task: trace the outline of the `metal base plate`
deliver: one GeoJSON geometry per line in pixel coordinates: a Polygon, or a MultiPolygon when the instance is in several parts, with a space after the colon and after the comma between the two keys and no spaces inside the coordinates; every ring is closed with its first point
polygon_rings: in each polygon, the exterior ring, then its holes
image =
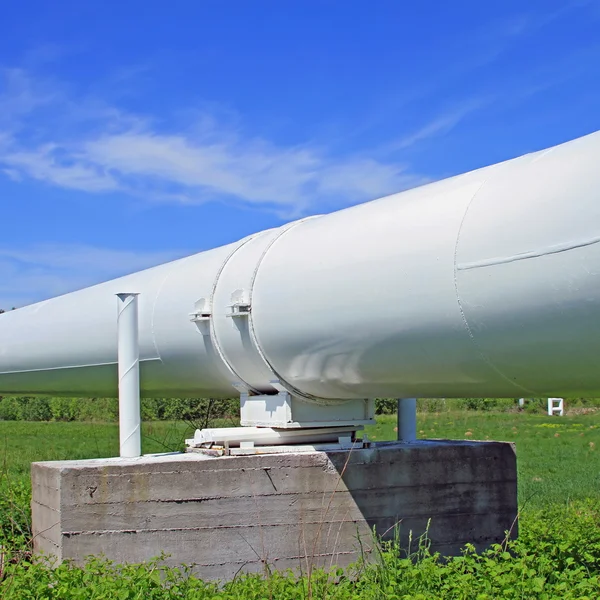
{"type": "Polygon", "coordinates": [[[333,443],[311,444],[283,445],[263,446],[241,447],[233,447],[215,446],[211,448],[187,448],[185,452],[192,453],[197,453],[212,457],[227,456],[242,456],[272,454],[287,454],[340,451],[345,450],[370,448],[372,443],[365,439],[352,441],[333,443]]]}
{"type": "Polygon", "coordinates": [[[294,429],[289,430],[264,427],[239,427],[196,430],[194,438],[185,440],[189,448],[233,447],[250,448],[257,446],[273,446],[324,443],[351,443],[355,438],[356,431],[361,430],[361,426],[329,427],[294,429]]]}

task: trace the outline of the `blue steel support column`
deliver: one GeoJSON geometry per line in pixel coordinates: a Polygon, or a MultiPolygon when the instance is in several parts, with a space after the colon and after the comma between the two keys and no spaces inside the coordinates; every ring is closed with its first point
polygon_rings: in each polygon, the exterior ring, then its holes
{"type": "Polygon", "coordinates": [[[416,398],[402,398],[398,400],[398,411],[397,432],[399,441],[409,442],[417,440],[416,417],[416,398]]]}

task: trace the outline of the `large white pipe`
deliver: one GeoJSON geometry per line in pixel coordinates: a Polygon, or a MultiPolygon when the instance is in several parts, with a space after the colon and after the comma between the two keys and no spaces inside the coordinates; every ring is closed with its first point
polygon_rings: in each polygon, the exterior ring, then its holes
{"type": "Polygon", "coordinates": [[[123,293],[117,294],[118,302],[118,341],[119,415],[120,457],[131,458],[141,456],[141,420],[140,397],[139,354],[138,308],[138,293],[123,293]]]}
{"type": "Polygon", "coordinates": [[[140,351],[142,390],[146,396],[233,396],[240,388],[268,394],[283,389],[308,400],[329,402],[364,397],[557,397],[598,394],[600,385],[600,132],[556,147],[320,217],[311,218],[248,237],[239,242],[54,299],[0,315],[0,391],[9,392],[115,395],[116,389],[114,294],[128,288],[140,292],[140,351]]]}

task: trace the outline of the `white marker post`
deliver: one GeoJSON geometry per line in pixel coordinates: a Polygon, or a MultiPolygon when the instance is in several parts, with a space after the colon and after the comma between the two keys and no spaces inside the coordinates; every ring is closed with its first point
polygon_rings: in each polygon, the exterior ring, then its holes
{"type": "Polygon", "coordinates": [[[138,297],[137,293],[123,293],[117,294],[118,300],[118,365],[119,387],[119,417],[120,457],[125,458],[132,458],[141,456],[141,421],[140,398],[139,354],[138,297]]]}
{"type": "Polygon", "coordinates": [[[551,416],[557,414],[560,416],[564,415],[564,398],[548,398],[548,415],[551,416]]]}
{"type": "Polygon", "coordinates": [[[397,437],[399,441],[410,442],[417,440],[416,407],[416,398],[403,398],[398,400],[397,437]]]}

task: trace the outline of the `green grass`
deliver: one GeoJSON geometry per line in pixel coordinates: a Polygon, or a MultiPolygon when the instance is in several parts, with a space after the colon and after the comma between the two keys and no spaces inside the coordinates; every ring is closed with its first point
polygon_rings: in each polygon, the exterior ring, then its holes
{"type": "MultiPolygon", "coordinates": [[[[21,479],[29,477],[31,462],[40,461],[94,458],[118,456],[119,452],[118,424],[112,423],[46,422],[0,421],[0,458],[3,473],[10,479],[21,479]]],[[[193,436],[193,431],[183,423],[163,422],[143,423],[143,453],[169,452],[182,449],[185,437],[193,436]]]]}
{"type": "MultiPolygon", "coordinates": [[[[520,538],[495,547],[479,555],[467,547],[463,556],[444,560],[425,551],[407,560],[394,545],[383,551],[378,563],[348,573],[336,572],[332,576],[320,573],[301,579],[290,573],[241,577],[222,587],[204,583],[177,570],[164,569],[160,564],[117,566],[94,559],[82,569],[65,564],[54,570],[28,558],[28,511],[30,462],[114,456],[118,454],[118,426],[112,423],[0,422],[0,450],[3,465],[0,489],[0,544],[5,550],[4,566],[0,566],[0,595],[3,599],[44,598],[107,598],[168,599],[175,598],[237,600],[262,600],[268,598],[299,600],[326,598],[330,600],[428,599],[493,600],[500,598],[552,599],[597,599],[600,593],[600,414],[558,417],[522,413],[452,412],[418,414],[419,438],[486,439],[514,441],[517,447],[520,503],[527,506],[520,524],[520,538]]],[[[143,453],[180,450],[192,431],[182,423],[154,422],[143,425],[143,453]]],[[[383,416],[365,432],[375,441],[395,439],[395,416],[383,416]]]]}

